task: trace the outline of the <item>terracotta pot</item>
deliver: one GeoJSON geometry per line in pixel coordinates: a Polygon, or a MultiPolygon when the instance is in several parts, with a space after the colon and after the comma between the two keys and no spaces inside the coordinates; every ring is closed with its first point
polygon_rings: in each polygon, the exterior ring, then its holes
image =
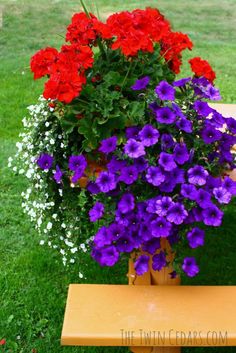
{"type": "Polygon", "coordinates": [[[85,171],[85,175],[78,180],[76,184],[73,184],[74,187],[86,188],[90,178],[93,177],[97,178],[101,172],[101,171],[106,170],[106,165],[104,161],[100,163],[96,163],[98,162],[88,160],[87,163],[87,167],[85,171]]]}

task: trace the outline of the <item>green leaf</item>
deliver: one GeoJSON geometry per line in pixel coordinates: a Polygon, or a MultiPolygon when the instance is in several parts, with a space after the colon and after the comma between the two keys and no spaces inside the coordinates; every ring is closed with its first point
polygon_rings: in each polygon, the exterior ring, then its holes
{"type": "Polygon", "coordinates": [[[109,87],[113,85],[115,86],[116,85],[121,85],[122,81],[121,75],[117,72],[113,71],[108,72],[106,75],[105,74],[103,78],[104,82],[108,85],[106,86],[109,87]]]}
{"type": "Polygon", "coordinates": [[[64,116],[64,117],[60,119],[61,126],[64,131],[68,134],[72,132],[75,127],[78,126],[78,120],[75,115],[71,114],[70,115],[64,116]]]}

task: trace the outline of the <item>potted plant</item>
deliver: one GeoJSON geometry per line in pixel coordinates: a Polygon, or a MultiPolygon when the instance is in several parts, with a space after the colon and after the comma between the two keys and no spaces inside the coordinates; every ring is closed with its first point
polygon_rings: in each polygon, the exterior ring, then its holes
{"type": "Polygon", "coordinates": [[[26,175],[32,185],[22,195],[24,199],[22,206],[44,238],[40,244],[46,243],[60,253],[64,264],[75,263],[79,258],[79,253],[91,252],[93,258],[102,266],[113,266],[123,256],[130,257],[130,283],[134,283],[138,276],[145,276],[147,283],[161,283],[160,271],[169,283],[177,283],[179,275],[184,273],[191,277],[197,275],[199,268],[192,253],[193,249],[203,245],[207,227],[220,227],[223,216],[223,206],[229,203],[236,192],[236,184],[224,171],[234,169],[234,156],[230,148],[235,144],[236,124],[234,118],[226,118],[208,105],[207,100],[221,100],[219,90],[214,86],[215,74],[208,62],[198,57],[188,60],[194,76],[179,79],[183,50],[192,50],[193,44],[186,34],[173,31],[169,22],[157,9],[126,11],[110,15],[104,23],[88,11],[82,2],[84,11],[74,15],[66,33],[66,42],[60,50],[48,47],[37,52],[31,59],[31,68],[35,79],[46,77],[43,94],[36,105],[29,107],[29,117],[23,120],[24,126],[15,160],[14,170],[26,175]]]}

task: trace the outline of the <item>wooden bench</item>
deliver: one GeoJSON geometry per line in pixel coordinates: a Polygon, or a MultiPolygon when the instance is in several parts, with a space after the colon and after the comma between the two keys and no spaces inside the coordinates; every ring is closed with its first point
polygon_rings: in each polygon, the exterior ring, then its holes
{"type": "Polygon", "coordinates": [[[126,346],[149,347],[162,346],[167,347],[190,346],[236,346],[236,286],[151,286],[75,284],[71,284],[69,290],[62,333],[61,340],[61,345],[78,346],[126,346]]]}

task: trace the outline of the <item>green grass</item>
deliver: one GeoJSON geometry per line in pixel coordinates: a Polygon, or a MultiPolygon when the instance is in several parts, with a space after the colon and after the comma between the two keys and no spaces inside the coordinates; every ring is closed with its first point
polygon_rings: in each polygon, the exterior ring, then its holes
{"type": "MultiPolygon", "coordinates": [[[[20,194],[27,182],[22,178],[15,178],[7,168],[7,158],[14,153],[17,136],[21,128],[21,119],[27,113],[25,107],[35,102],[42,90],[43,82],[34,82],[28,68],[30,56],[38,49],[45,46],[54,46],[58,47],[62,44],[66,26],[69,22],[72,13],[79,10],[79,1],[42,0],[37,2],[32,0],[8,1],[0,2],[3,7],[3,27],[0,31],[0,159],[0,240],[1,244],[0,267],[1,272],[0,281],[1,306],[0,311],[0,338],[7,338],[6,352],[29,353],[34,349],[39,353],[81,352],[127,352],[125,348],[78,348],[61,347],[59,342],[68,285],[70,282],[79,282],[77,266],[66,270],[56,256],[49,250],[38,245],[39,239],[27,217],[22,214],[20,194]]],[[[138,1],[126,0],[99,0],[98,3],[102,17],[116,10],[127,9],[143,6],[157,6],[171,21],[175,29],[188,33],[196,45],[194,51],[187,54],[186,58],[199,55],[209,60],[218,74],[217,83],[221,89],[224,102],[236,102],[236,88],[234,74],[236,70],[236,49],[235,34],[236,0],[209,1],[181,0],[138,1]]],[[[235,206],[231,206],[226,214],[223,226],[215,232],[209,232],[205,250],[196,252],[202,271],[194,280],[183,279],[183,283],[193,284],[236,284],[236,264],[235,260],[236,238],[236,215],[235,206]]],[[[93,262],[88,261],[87,283],[125,283],[127,267],[125,263],[112,269],[102,269],[93,262]]],[[[208,352],[236,352],[236,348],[207,348],[208,352]]],[[[184,349],[184,353],[205,352],[206,349],[184,349]]],[[[189,72],[185,65],[184,73],[189,72]]],[[[0,352],[4,350],[0,346],[0,352]]]]}

